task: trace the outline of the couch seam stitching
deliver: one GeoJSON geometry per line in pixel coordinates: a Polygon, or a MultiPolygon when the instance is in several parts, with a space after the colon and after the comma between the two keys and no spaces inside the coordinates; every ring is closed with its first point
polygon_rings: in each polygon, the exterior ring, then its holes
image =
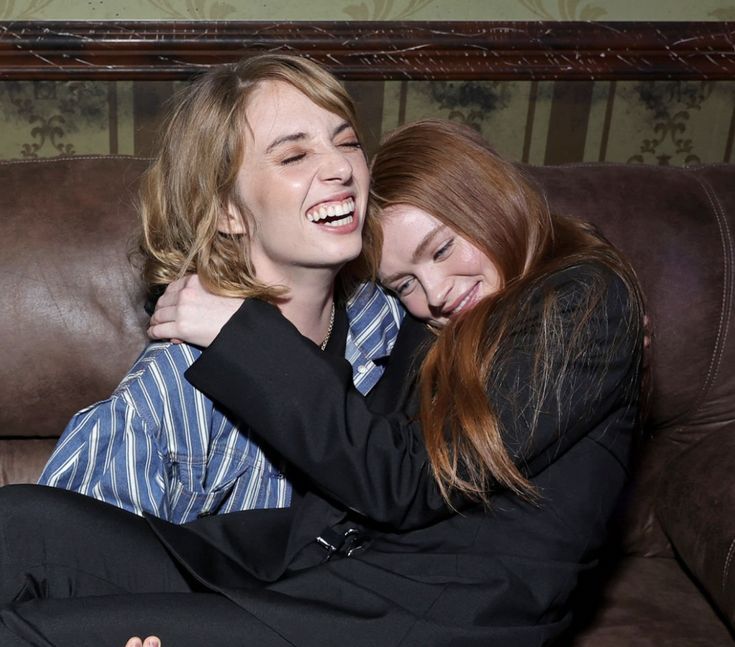
{"type": "Polygon", "coordinates": [[[692,173],[693,177],[703,190],[711,207],[715,220],[718,225],[723,252],[723,288],[721,296],[721,307],[717,337],[714,351],[710,361],[706,378],[695,407],[692,413],[697,413],[701,408],[706,395],[719,372],[725,348],[724,339],[730,326],[730,309],[728,303],[732,289],[731,269],[733,252],[730,232],[727,221],[723,216],[722,206],[709,183],[702,179],[698,173],[692,173]]]}
{"type": "Polygon", "coordinates": [[[730,545],[727,555],[723,570],[722,578],[721,587],[723,593],[725,592],[725,588],[730,566],[732,562],[733,555],[735,554],[735,539],[733,539],[730,545]]]}

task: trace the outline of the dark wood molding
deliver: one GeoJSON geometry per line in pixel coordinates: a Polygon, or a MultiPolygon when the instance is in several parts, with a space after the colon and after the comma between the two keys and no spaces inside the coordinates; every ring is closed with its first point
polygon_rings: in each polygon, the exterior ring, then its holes
{"type": "Polygon", "coordinates": [[[340,77],[350,80],[447,79],[541,79],[735,79],[735,23],[721,22],[231,22],[0,22],[0,79],[185,79],[213,64],[232,61],[261,52],[276,51],[299,53],[325,64],[340,77]]]}

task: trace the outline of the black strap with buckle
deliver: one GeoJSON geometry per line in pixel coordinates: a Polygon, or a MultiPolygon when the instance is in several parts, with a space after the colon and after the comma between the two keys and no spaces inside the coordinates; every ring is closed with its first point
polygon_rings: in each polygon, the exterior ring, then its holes
{"type": "Polygon", "coordinates": [[[346,557],[351,557],[355,552],[365,549],[369,542],[369,536],[365,531],[354,528],[350,528],[341,533],[328,526],[316,539],[317,543],[326,550],[326,555],[324,561],[329,560],[336,552],[346,557]]]}

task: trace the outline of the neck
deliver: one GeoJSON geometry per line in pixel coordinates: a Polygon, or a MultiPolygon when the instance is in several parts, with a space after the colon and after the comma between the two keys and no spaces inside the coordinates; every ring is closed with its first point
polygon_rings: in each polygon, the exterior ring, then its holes
{"type": "Polygon", "coordinates": [[[334,284],[337,271],[323,270],[316,272],[306,272],[302,270],[299,275],[298,280],[281,281],[280,285],[285,285],[289,290],[287,296],[278,304],[282,313],[299,331],[303,335],[320,346],[327,335],[330,323],[334,292],[334,284]]]}

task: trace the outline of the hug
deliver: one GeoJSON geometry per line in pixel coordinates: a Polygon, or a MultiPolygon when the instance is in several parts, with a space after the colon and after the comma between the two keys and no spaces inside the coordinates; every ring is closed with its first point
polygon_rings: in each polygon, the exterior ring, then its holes
{"type": "Polygon", "coordinates": [[[583,583],[596,572],[635,462],[648,395],[644,361],[644,297],[635,269],[598,227],[554,209],[534,178],[497,154],[476,132],[449,122],[425,119],[389,133],[368,166],[352,101],[338,81],[316,64],[293,56],[265,55],[206,72],[178,96],[141,184],[138,264],[148,292],[157,301],[147,331],[152,339],[110,396],[74,415],[35,485],[0,489],[0,644],[12,645],[136,644],[135,636],[156,635],[164,645],[333,645],[543,645],[566,640],[583,583]]]}

